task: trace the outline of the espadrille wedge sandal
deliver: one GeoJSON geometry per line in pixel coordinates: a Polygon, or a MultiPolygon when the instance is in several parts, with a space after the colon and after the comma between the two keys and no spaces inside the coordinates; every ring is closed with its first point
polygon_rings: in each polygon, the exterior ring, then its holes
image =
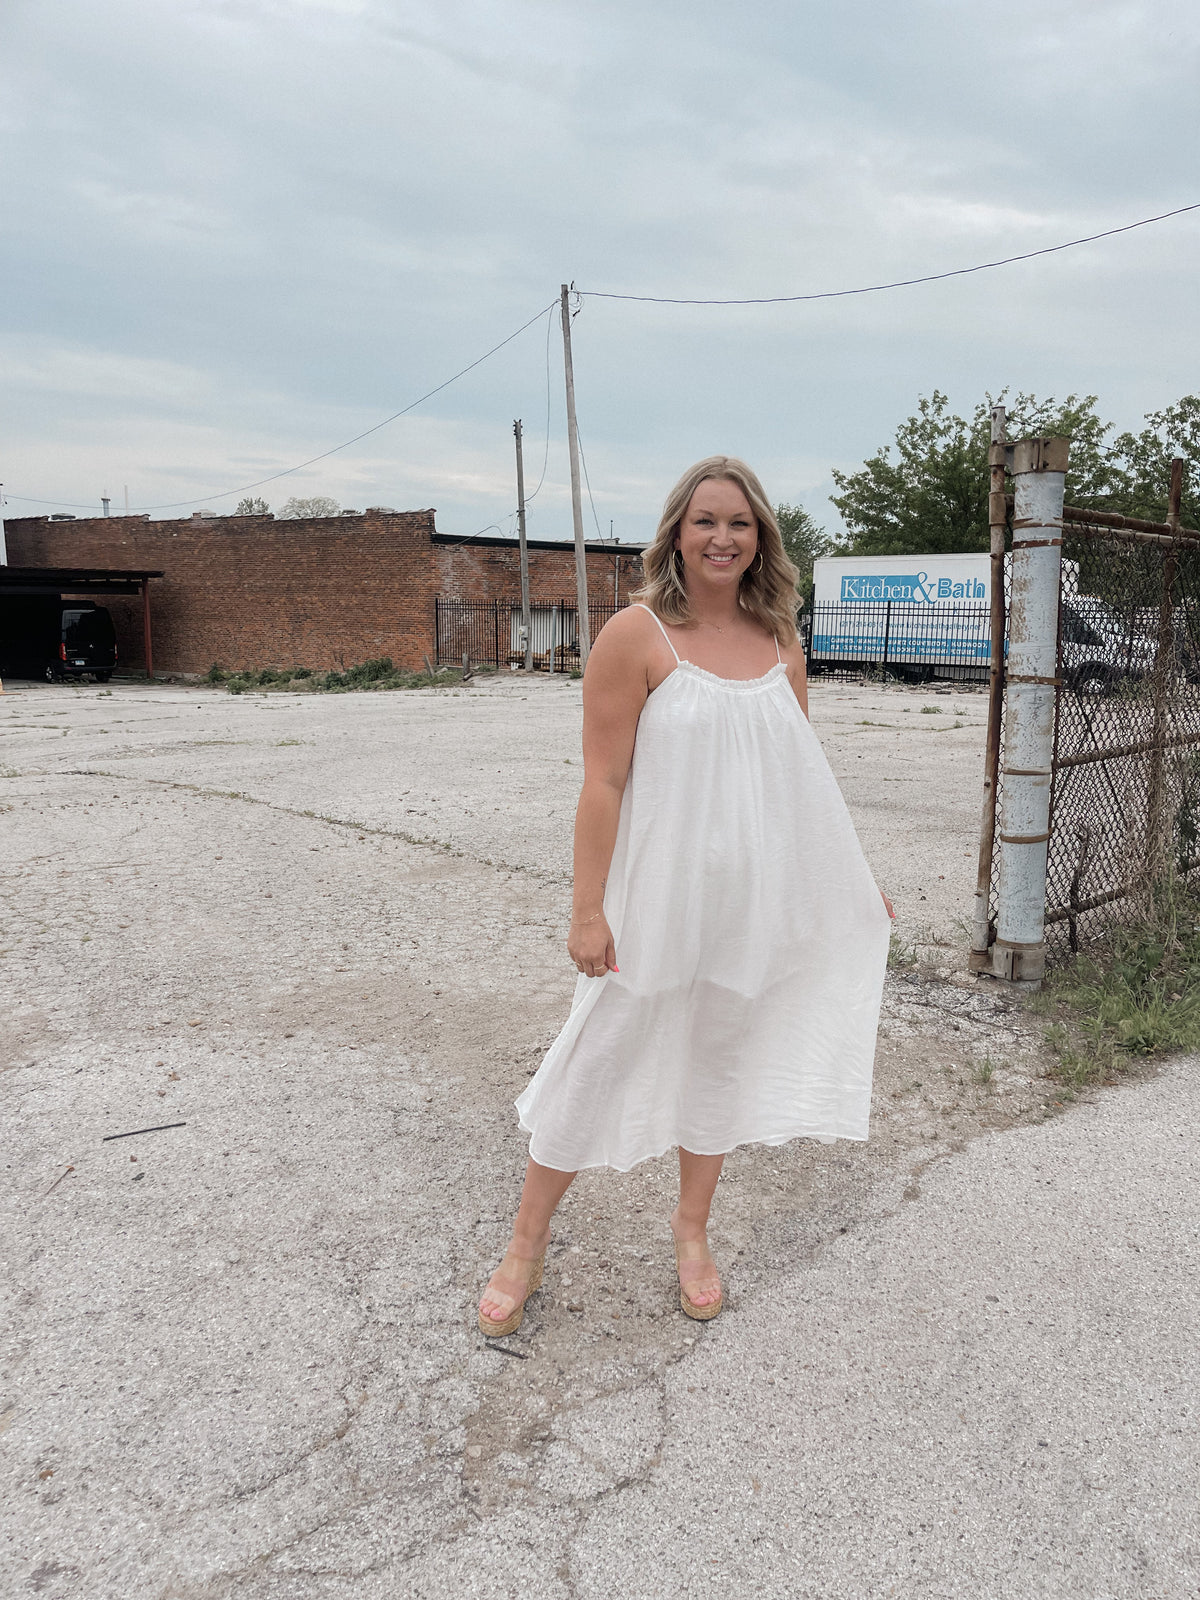
{"type": "Polygon", "coordinates": [[[523,1320],[526,1300],[542,1284],[545,1254],[544,1250],[532,1260],[507,1253],[489,1283],[501,1294],[520,1300],[508,1317],[501,1321],[485,1317],[480,1310],[478,1317],[479,1330],[487,1337],[494,1338],[507,1336],[516,1330],[523,1320]]]}
{"type": "Polygon", "coordinates": [[[723,1306],[723,1296],[708,1304],[697,1304],[689,1298],[685,1284],[705,1275],[704,1269],[715,1266],[706,1241],[681,1241],[675,1239],[676,1263],[680,1281],[680,1305],[685,1314],[695,1320],[710,1320],[719,1314],[723,1306]]]}

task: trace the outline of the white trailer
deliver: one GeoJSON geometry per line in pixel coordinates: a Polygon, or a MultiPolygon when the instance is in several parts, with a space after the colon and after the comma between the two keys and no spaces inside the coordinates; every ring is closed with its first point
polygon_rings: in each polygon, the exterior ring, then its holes
{"type": "Polygon", "coordinates": [[[985,553],[917,556],[827,557],[815,560],[809,660],[813,670],[876,667],[916,680],[933,676],[986,677],[990,658],[990,557],[985,553]]]}

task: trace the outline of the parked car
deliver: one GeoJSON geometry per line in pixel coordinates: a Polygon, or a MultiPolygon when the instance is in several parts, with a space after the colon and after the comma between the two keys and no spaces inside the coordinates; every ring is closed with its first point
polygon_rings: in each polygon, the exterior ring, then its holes
{"type": "Polygon", "coordinates": [[[109,610],[89,600],[67,600],[55,595],[8,595],[0,595],[0,676],[43,677],[49,681],[93,675],[100,683],[109,681],[117,662],[116,634],[109,610]]]}
{"type": "Polygon", "coordinates": [[[1155,649],[1154,641],[1118,615],[1101,600],[1093,596],[1077,594],[1062,602],[1060,652],[1064,678],[1078,692],[1103,695],[1111,693],[1123,682],[1137,681],[1146,677],[1153,668],[1155,649]]]}

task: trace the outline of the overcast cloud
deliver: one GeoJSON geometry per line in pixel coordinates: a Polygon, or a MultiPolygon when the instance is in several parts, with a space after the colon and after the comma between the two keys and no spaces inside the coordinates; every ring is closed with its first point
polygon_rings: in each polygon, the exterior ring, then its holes
{"type": "MultiPolygon", "coordinates": [[[[801,293],[913,276],[1038,248],[1200,200],[1195,158],[1200,12],[1193,3],[1011,3],[1001,10],[957,0],[649,4],[361,0],[0,0],[5,175],[0,213],[6,323],[0,457],[9,517],[129,496],[135,509],[186,501],[232,510],[214,491],[238,487],[338,444],[435,386],[552,302],[564,278],[587,290],[707,297],[801,293]]],[[[746,456],[776,499],[801,500],[832,527],[830,468],[856,466],[935,385],[965,412],[990,389],[1093,393],[1121,428],[1199,387],[1198,214],[992,273],[878,295],[798,306],[719,308],[643,305],[585,297],[573,328],[580,423],[601,530],[647,538],[667,487],[692,459],[721,449],[746,456]]],[[[530,485],[540,476],[547,414],[545,321],[417,411],[329,460],[258,490],[276,507],[290,495],[330,494],[346,506],[436,507],[444,531],[511,525],[513,416],[524,417],[530,485]]],[[[531,534],[570,535],[558,323],[550,325],[551,423],[547,480],[531,511],[531,534]]]]}

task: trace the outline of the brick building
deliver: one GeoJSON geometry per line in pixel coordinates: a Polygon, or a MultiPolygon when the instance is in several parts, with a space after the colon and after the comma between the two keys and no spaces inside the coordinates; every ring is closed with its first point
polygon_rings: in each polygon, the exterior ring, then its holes
{"type": "MultiPolygon", "coordinates": [[[[197,517],[154,521],[141,516],[52,521],[44,517],[6,520],[8,560],[13,567],[163,570],[164,576],[151,585],[155,671],[200,674],[216,662],[227,669],[277,667],[343,668],[371,658],[389,655],[398,666],[417,669],[435,649],[435,599],[508,600],[519,595],[519,558],[515,543],[485,536],[468,540],[437,533],[433,509],[408,512],[383,511],[308,520],[277,520],[272,516],[197,517]]],[[[622,603],[640,580],[639,549],[631,546],[588,545],[589,604],[611,607],[615,594],[622,603]]],[[[533,602],[547,604],[574,595],[574,549],[530,540],[530,585],[533,602]]],[[[114,596],[107,603],[114,617],[123,667],[144,666],[140,603],[114,596]]]]}

